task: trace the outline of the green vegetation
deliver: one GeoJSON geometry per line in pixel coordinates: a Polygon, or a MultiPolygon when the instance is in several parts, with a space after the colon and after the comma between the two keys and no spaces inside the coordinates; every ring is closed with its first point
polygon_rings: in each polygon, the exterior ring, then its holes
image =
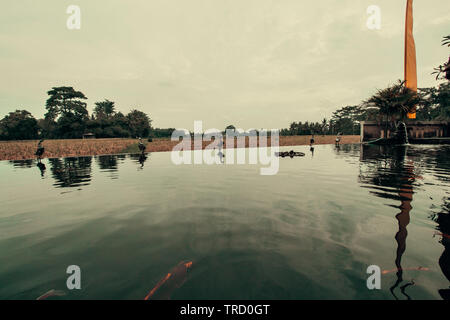
{"type": "MultiPolygon", "coordinates": [[[[37,120],[27,110],[17,110],[4,117],[0,122],[0,140],[18,140],[44,138],[49,139],[65,139],[82,138],[85,133],[93,133],[96,138],[106,138],[145,137],[152,136],[153,130],[151,126],[151,120],[148,115],[134,108],[126,115],[116,111],[114,102],[107,100],[96,102],[91,118],[87,109],[86,96],[72,87],[54,87],[48,93],[49,97],[46,103],[46,112],[44,118],[37,120]]],[[[170,136],[169,132],[158,128],[155,133],[159,136],[170,136]]]]}
{"type": "MultiPolygon", "coordinates": [[[[21,140],[43,138],[50,139],[63,138],[80,138],[87,133],[92,133],[98,138],[135,137],[165,138],[170,137],[175,129],[171,128],[164,129],[151,127],[151,120],[147,114],[135,108],[125,115],[120,112],[116,112],[115,103],[108,100],[96,102],[92,115],[89,117],[85,94],[70,87],[54,87],[48,93],[49,97],[46,103],[46,113],[44,118],[37,120],[26,110],[17,110],[6,115],[0,122],[0,140],[21,140]]],[[[402,118],[416,106],[417,120],[450,120],[450,58],[449,62],[436,68],[437,79],[446,81],[435,87],[418,89],[418,94],[405,87],[404,82],[400,81],[384,89],[379,90],[371,97],[364,101],[359,105],[341,107],[333,113],[331,119],[324,119],[320,122],[292,122],[288,128],[282,129],[280,133],[285,136],[319,134],[333,135],[339,133],[346,135],[360,134],[360,121],[378,121],[388,127],[389,122],[402,118]]],[[[443,38],[442,44],[450,47],[450,35],[443,38]]],[[[228,125],[225,129],[235,129],[235,125],[228,125]]]]}
{"type": "MultiPolygon", "coordinates": [[[[436,71],[432,73],[435,74],[436,74],[436,80],[441,79],[443,80],[444,79],[450,80],[450,56],[447,62],[434,69],[436,71]]],[[[442,41],[442,46],[446,46],[450,47],[450,35],[446,36],[445,36],[442,41]]]]}

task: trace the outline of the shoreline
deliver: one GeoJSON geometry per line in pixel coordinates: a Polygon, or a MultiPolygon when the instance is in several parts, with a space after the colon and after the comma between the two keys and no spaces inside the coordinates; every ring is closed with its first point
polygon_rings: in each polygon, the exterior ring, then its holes
{"type": "MultiPolygon", "coordinates": [[[[134,153],[140,153],[137,139],[121,138],[101,138],[99,139],[65,139],[45,140],[43,144],[45,150],[43,159],[50,158],[76,157],[106,155],[134,153]]],[[[0,141],[0,161],[6,160],[29,160],[36,159],[35,153],[38,140],[26,140],[22,141],[0,141]]],[[[144,141],[146,148],[145,152],[166,152],[171,151],[180,141],[171,141],[169,137],[168,138],[155,139],[151,142],[144,141]]],[[[292,146],[309,145],[311,135],[306,136],[279,136],[279,147],[292,146]]],[[[315,145],[334,144],[336,136],[326,135],[315,135],[315,145]]],[[[352,144],[360,142],[360,135],[347,135],[341,137],[341,144],[352,144]]],[[[211,141],[203,141],[202,149],[212,143],[211,141]]],[[[245,147],[249,148],[248,138],[246,138],[245,147]]],[[[237,142],[235,139],[234,148],[237,148],[237,142]]],[[[194,151],[194,145],[192,140],[191,145],[194,151]]],[[[270,147],[270,137],[267,144],[270,147]]]]}

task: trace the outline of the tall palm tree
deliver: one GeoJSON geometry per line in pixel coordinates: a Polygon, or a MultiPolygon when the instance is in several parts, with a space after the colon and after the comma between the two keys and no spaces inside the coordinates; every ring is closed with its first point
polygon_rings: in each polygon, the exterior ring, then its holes
{"type": "Polygon", "coordinates": [[[403,120],[409,112],[413,111],[415,107],[421,103],[421,98],[416,92],[406,87],[404,81],[398,80],[398,82],[384,89],[377,90],[377,93],[362,103],[368,108],[376,106],[380,115],[384,117],[385,122],[384,137],[387,138],[388,125],[396,120],[403,120]]]}

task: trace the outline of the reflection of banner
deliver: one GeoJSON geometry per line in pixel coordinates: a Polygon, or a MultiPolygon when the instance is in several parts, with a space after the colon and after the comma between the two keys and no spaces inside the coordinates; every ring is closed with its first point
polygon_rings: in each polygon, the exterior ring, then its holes
{"type": "MultiPolygon", "coordinates": [[[[417,81],[416,58],[416,54],[415,43],[413,33],[413,0],[407,0],[406,20],[405,25],[405,47],[404,68],[406,87],[407,87],[417,92],[417,81]]],[[[408,114],[408,119],[415,119],[416,115],[415,108],[414,111],[408,114]]]]}

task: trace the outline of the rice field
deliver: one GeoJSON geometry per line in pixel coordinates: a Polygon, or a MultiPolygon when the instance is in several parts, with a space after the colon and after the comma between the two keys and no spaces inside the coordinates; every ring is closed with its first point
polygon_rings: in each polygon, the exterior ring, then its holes
{"type": "MultiPolygon", "coordinates": [[[[119,153],[130,145],[135,144],[137,139],[63,139],[57,140],[46,140],[42,143],[45,150],[43,157],[48,158],[54,158],[78,156],[92,155],[113,154],[119,153]]],[[[0,141],[0,160],[20,160],[36,158],[35,154],[38,141],[28,140],[26,141],[0,141]]]]}
{"type": "MultiPolygon", "coordinates": [[[[99,155],[126,153],[136,153],[140,151],[137,146],[138,140],[134,139],[109,138],[107,139],[77,139],[45,140],[42,145],[45,149],[44,158],[74,157],[78,156],[99,155]]],[[[0,160],[23,160],[36,158],[35,153],[38,142],[37,140],[29,140],[25,141],[0,141],[0,160]]],[[[159,152],[170,151],[180,142],[172,140],[168,139],[155,139],[151,142],[144,141],[147,145],[146,152],[159,152]]],[[[281,136],[279,142],[281,146],[309,145],[311,136],[281,136]]],[[[315,144],[334,144],[335,136],[319,136],[318,134],[315,138],[315,144]]],[[[351,136],[341,136],[341,144],[359,143],[360,137],[356,135],[351,136]]],[[[204,141],[201,148],[204,148],[212,142],[204,141]]],[[[247,138],[245,146],[249,145],[247,138]]],[[[194,143],[192,140],[192,148],[194,148],[194,143]]],[[[238,145],[235,140],[235,147],[238,145]]],[[[271,145],[269,140],[268,145],[271,145]]]]}

